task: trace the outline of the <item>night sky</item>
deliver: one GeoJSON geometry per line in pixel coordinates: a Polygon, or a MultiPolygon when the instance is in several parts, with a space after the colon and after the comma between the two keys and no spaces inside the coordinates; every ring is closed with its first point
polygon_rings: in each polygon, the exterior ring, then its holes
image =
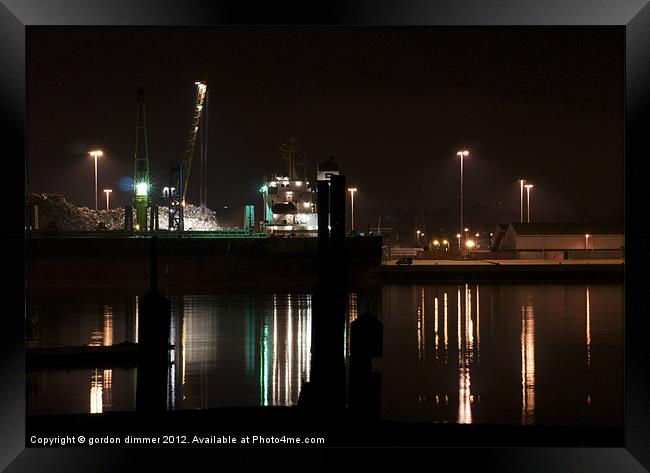
{"type": "MultiPolygon", "coordinates": [[[[488,226],[519,219],[519,177],[533,182],[532,221],[623,220],[624,34],[623,27],[470,27],[308,28],[29,27],[27,47],[27,140],[29,192],[63,194],[76,205],[94,207],[93,160],[85,153],[94,147],[107,151],[99,163],[99,188],[112,188],[111,206],[129,203],[131,196],[125,185],[133,174],[137,86],[144,85],[148,126],[150,171],[155,186],[167,185],[169,164],[180,161],[191,123],[196,81],[207,71],[210,80],[208,205],[225,218],[243,218],[244,203],[260,204],[259,190],[264,175],[285,170],[278,148],[292,136],[299,138],[307,171],[313,181],[317,163],[334,154],[349,185],[356,186],[355,211],[358,227],[375,226],[381,215],[382,225],[413,229],[417,217],[430,227],[457,227],[460,166],[455,152],[466,147],[471,153],[465,162],[465,223],[488,226]]],[[[198,201],[198,152],[195,156],[189,201],[198,201]]]]}

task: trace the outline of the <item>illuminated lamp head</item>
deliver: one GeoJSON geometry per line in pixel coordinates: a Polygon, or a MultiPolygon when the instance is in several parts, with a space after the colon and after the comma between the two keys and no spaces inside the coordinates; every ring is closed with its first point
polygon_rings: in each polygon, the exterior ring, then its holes
{"type": "Polygon", "coordinates": [[[149,186],[147,182],[140,182],[136,184],[136,196],[148,196],[149,186]]]}

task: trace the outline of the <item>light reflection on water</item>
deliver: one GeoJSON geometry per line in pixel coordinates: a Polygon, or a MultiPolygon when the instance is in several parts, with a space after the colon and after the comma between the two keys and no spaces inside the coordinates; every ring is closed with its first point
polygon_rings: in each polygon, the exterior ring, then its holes
{"type": "MultiPolygon", "coordinates": [[[[621,285],[462,285],[385,286],[375,295],[354,292],[349,295],[344,344],[346,359],[350,347],[350,323],[369,307],[384,323],[384,352],[382,379],[382,416],[387,419],[463,423],[521,423],[622,425],[622,362],[623,289],[621,285]]],[[[312,313],[311,295],[305,294],[252,295],[191,295],[172,298],[171,342],[176,348],[170,352],[169,409],[196,409],[227,406],[295,405],[305,382],[309,381],[312,313]]],[[[97,299],[87,298],[36,298],[28,308],[31,336],[45,346],[68,345],[109,345],[137,339],[138,300],[136,296],[110,296],[97,299]]],[[[30,413],[102,412],[135,408],[135,369],[95,369],[28,373],[28,409],[30,413]]]]}
{"type": "Polygon", "coordinates": [[[613,425],[622,425],[623,405],[623,285],[462,285],[385,286],[383,290],[385,337],[382,389],[382,416],[392,420],[474,423],[613,425]],[[447,330],[449,324],[453,327],[450,340],[447,330]],[[449,306],[457,309],[450,313],[449,306]]]}
{"type": "Polygon", "coordinates": [[[309,361],[311,345],[311,297],[307,295],[277,295],[259,297],[184,296],[172,299],[172,342],[175,346],[170,379],[170,408],[187,409],[247,405],[295,405],[303,383],[309,381],[309,361]]]}

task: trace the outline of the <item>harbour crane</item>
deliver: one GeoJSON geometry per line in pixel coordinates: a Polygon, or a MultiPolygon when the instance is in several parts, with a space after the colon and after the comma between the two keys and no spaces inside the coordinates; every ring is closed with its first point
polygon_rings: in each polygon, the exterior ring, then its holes
{"type": "Polygon", "coordinates": [[[192,162],[197,138],[199,131],[202,114],[207,93],[207,85],[206,81],[198,81],[194,83],[197,85],[196,97],[192,123],[189,135],[187,139],[182,161],[183,165],[183,176],[184,180],[183,185],[182,203],[185,204],[190,179],[192,162]]]}
{"type": "MultiPolygon", "coordinates": [[[[184,227],[183,222],[184,218],[183,211],[186,201],[196,143],[200,130],[205,137],[207,133],[205,122],[202,128],[201,122],[207,103],[207,80],[196,81],[196,95],[190,132],[186,141],[182,160],[177,167],[171,167],[170,172],[171,186],[166,197],[169,197],[169,211],[168,226],[170,230],[183,231],[184,227]]],[[[201,160],[202,172],[201,193],[200,197],[201,203],[202,212],[205,206],[205,163],[206,159],[205,155],[206,149],[203,145],[201,160]]]]}

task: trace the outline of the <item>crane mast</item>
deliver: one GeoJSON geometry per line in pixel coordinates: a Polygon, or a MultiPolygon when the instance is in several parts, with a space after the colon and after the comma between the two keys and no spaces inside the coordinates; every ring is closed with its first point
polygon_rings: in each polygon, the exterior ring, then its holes
{"type": "Polygon", "coordinates": [[[134,175],[134,198],[136,210],[136,230],[144,233],[147,229],[147,208],[150,202],[150,183],[148,153],[147,131],[144,98],[144,90],[141,85],[138,90],[137,99],[137,109],[136,142],[134,157],[135,162],[134,175]]]}
{"type": "Polygon", "coordinates": [[[183,179],[182,204],[185,204],[191,170],[191,166],[195,148],[196,140],[198,135],[201,117],[207,92],[207,84],[203,81],[194,82],[197,87],[196,98],[191,128],[190,133],[187,139],[182,161],[183,165],[183,179]]]}

